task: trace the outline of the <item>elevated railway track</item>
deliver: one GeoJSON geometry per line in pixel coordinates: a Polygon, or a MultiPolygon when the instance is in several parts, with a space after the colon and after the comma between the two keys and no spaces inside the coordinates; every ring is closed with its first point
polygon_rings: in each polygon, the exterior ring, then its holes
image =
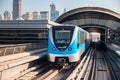
{"type": "Polygon", "coordinates": [[[120,57],[112,51],[108,49],[104,51],[104,49],[99,47],[95,44],[89,47],[89,48],[81,58],[80,62],[74,65],[66,65],[63,67],[57,67],[54,65],[49,64],[49,63],[46,56],[47,54],[47,48],[38,49],[38,48],[34,50],[20,53],[16,54],[1,56],[0,59],[0,80],[120,80],[120,57]]]}

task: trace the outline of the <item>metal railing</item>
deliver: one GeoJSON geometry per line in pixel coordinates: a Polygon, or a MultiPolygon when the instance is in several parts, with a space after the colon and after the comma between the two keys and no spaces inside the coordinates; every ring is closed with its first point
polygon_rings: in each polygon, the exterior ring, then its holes
{"type": "Polygon", "coordinates": [[[41,43],[25,43],[27,44],[22,44],[10,45],[2,46],[1,44],[0,49],[0,56],[3,56],[15,54],[23,52],[30,51],[38,49],[45,48],[47,47],[47,44],[41,43]]]}

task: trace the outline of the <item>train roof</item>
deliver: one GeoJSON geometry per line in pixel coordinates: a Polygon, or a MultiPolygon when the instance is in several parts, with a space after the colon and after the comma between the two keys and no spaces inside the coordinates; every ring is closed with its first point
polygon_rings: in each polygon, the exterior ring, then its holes
{"type": "Polygon", "coordinates": [[[89,33],[89,32],[83,29],[78,26],[74,25],[59,25],[55,26],[50,26],[53,27],[71,27],[78,28],[82,31],[88,33],[89,33]]]}

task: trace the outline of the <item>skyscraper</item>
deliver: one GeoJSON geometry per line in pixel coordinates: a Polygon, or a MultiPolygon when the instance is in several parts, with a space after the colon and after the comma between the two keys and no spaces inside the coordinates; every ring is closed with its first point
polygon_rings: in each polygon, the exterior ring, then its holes
{"type": "Polygon", "coordinates": [[[37,14],[40,14],[36,11],[35,11],[31,13],[33,14],[33,20],[39,20],[39,15],[37,14]]]}
{"type": "Polygon", "coordinates": [[[4,14],[4,20],[12,20],[12,13],[8,11],[5,11],[4,14]]]}
{"type": "Polygon", "coordinates": [[[66,8],[65,7],[63,13],[67,12],[66,11],[66,8]]]}
{"type": "Polygon", "coordinates": [[[0,15],[0,20],[4,20],[4,16],[2,15],[0,15]]]}
{"type": "Polygon", "coordinates": [[[26,20],[33,20],[33,13],[32,12],[28,12],[23,15],[22,16],[23,19],[26,20]]]}
{"type": "Polygon", "coordinates": [[[40,19],[43,20],[48,20],[49,19],[49,15],[48,11],[41,11],[40,14],[40,19]]]}
{"type": "Polygon", "coordinates": [[[59,13],[56,9],[55,5],[53,3],[49,6],[51,7],[50,12],[50,20],[54,21],[59,17],[59,13]]]}
{"type": "Polygon", "coordinates": [[[13,0],[13,20],[15,20],[20,17],[21,17],[21,6],[22,0],[13,0]]]}

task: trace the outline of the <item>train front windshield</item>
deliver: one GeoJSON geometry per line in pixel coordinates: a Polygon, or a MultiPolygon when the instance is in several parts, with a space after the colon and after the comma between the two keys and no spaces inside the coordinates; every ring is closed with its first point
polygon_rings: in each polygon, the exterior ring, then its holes
{"type": "Polygon", "coordinates": [[[55,43],[60,44],[69,44],[70,40],[70,30],[63,30],[65,31],[60,30],[56,30],[55,33],[55,43]]]}

